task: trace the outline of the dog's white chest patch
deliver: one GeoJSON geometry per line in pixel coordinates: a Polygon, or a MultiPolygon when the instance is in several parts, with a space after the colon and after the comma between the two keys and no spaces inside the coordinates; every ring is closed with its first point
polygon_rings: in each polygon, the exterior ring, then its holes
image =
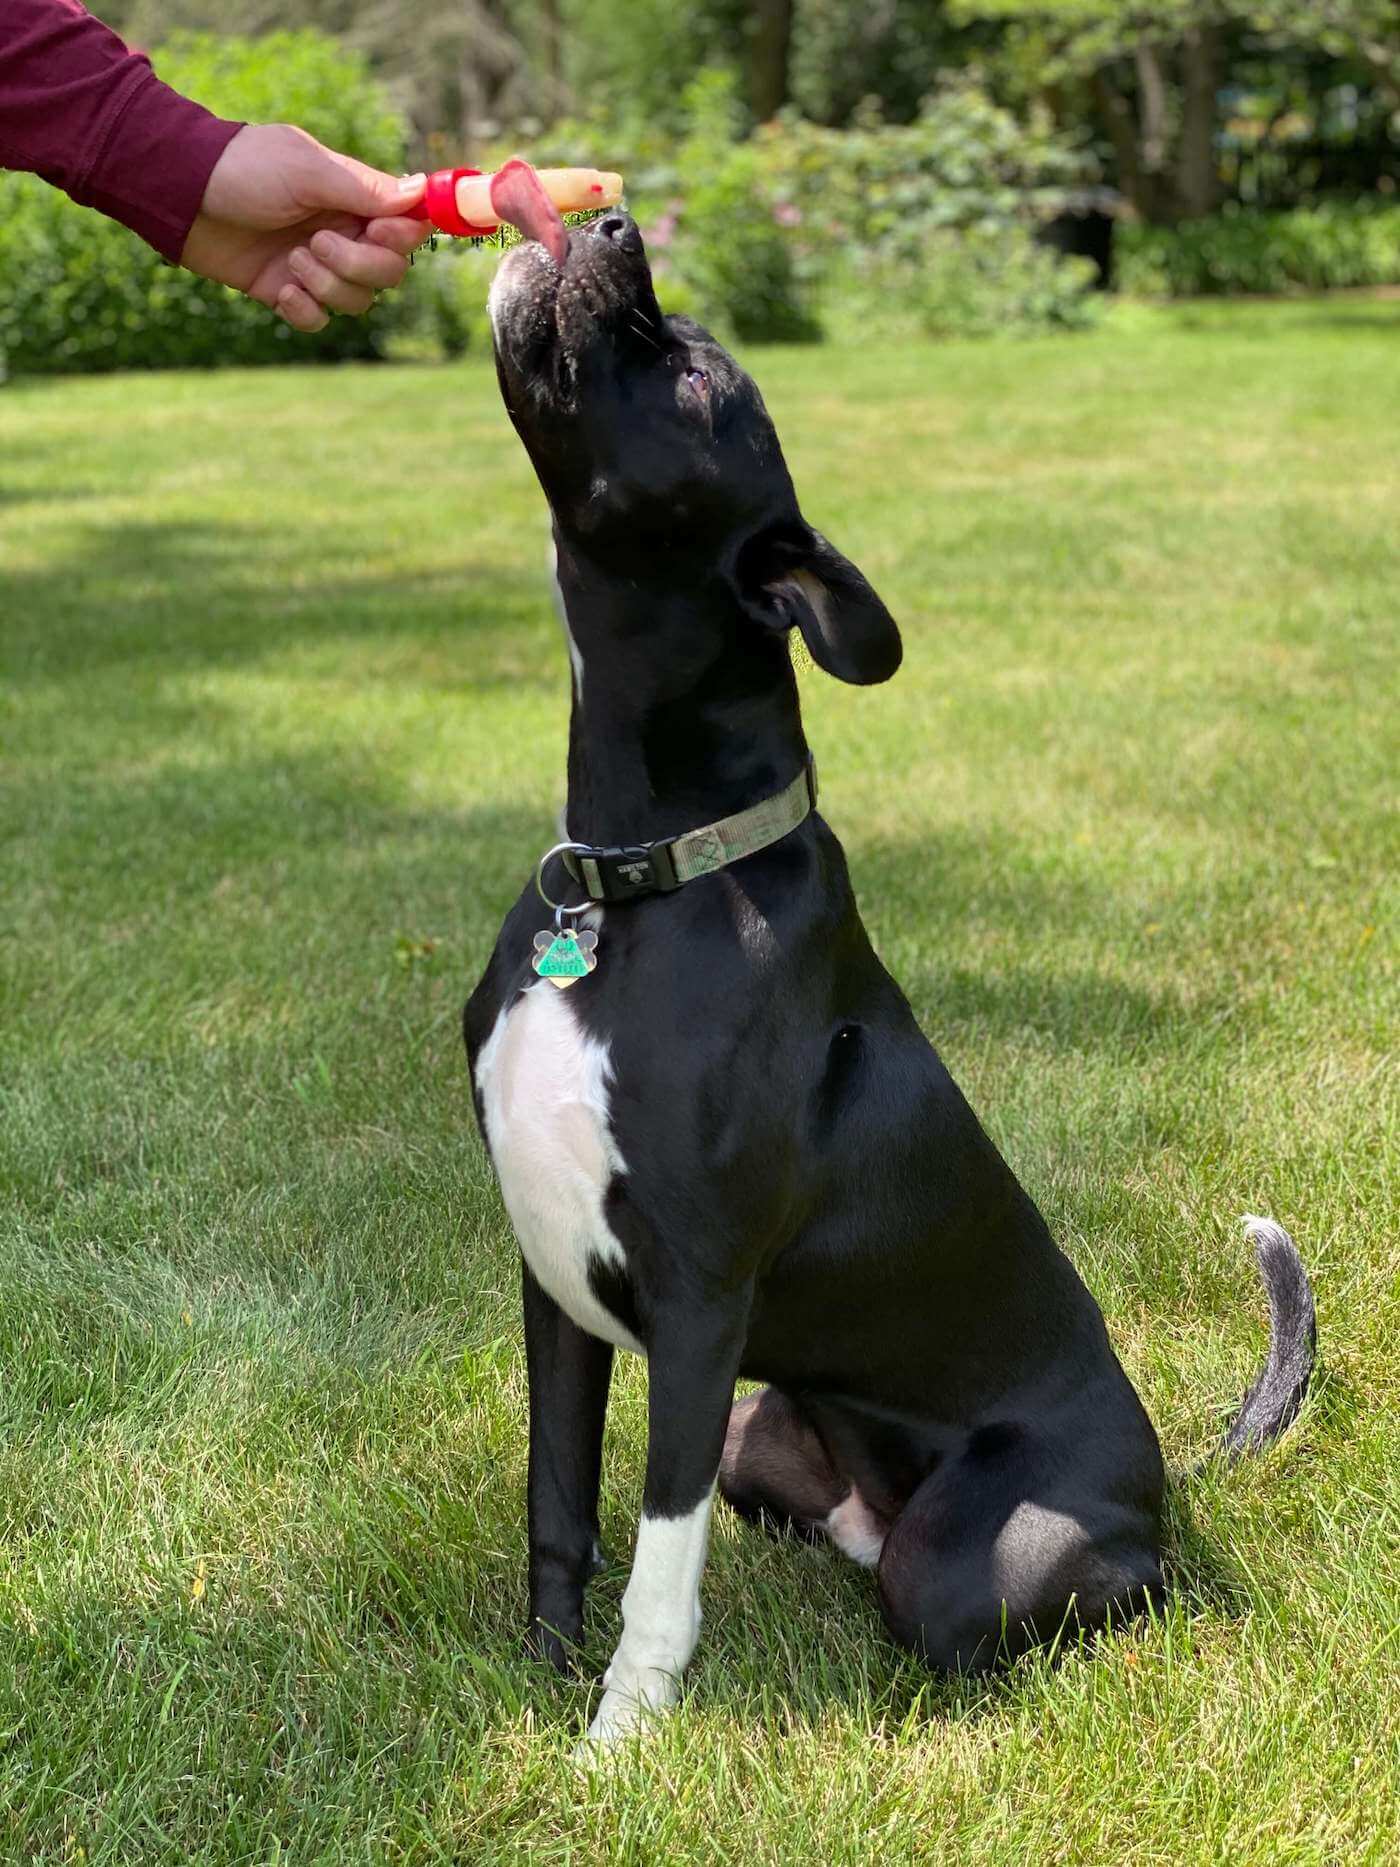
{"type": "Polygon", "coordinates": [[[591,1258],[624,1265],[624,1252],[604,1217],[603,1198],[612,1177],[627,1170],[610,1132],[608,1091],[611,1069],[608,1047],[585,1034],[564,993],[541,980],[504,1008],[477,1060],[476,1076],[493,1163],[523,1254],[537,1280],[580,1328],[639,1354],[643,1347],[594,1294],[587,1277],[591,1258]]]}

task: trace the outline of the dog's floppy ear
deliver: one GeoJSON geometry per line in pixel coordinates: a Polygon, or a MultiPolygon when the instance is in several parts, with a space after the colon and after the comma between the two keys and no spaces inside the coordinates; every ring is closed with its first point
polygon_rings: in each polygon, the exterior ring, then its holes
{"type": "Polygon", "coordinates": [[[903,654],[899,631],[891,615],[860,571],[821,535],[800,520],[793,524],[769,528],[748,542],[740,554],[737,575],[741,600],[747,614],[764,627],[784,631],[796,625],[815,662],[833,676],[855,685],[886,681],[897,670],[903,654]]]}

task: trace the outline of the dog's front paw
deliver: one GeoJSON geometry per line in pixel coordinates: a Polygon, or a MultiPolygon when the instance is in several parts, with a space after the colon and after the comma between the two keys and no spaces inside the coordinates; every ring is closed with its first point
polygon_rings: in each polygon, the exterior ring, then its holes
{"type": "Polygon", "coordinates": [[[680,1688],[677,1673],[654,1666],[630,1666],[616,1657],[604,1676],[604,1694],[576,1756],[583,1763],[594,1762],[629,1738],[644,1733],[649,1726],[672,1710],[679,1697],[680,1688]]]}
{"type": "Polygon", "coordinates": [[[524,1650],[530,1658],[545,1661],[557,1671],[567,1675],[577,1675],[583,1670],[581,1653],[583,1638],[581,1621],[565,1628],[549,1624],[535,1617],[526,1628],[523,1638],[524,1650]]]}

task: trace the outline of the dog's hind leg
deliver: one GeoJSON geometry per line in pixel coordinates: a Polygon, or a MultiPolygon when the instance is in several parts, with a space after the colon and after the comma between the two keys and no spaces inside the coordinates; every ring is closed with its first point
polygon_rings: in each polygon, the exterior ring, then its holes
{"type": "Polygon", "coordinates": [[[870,1567],[878,1560],[887,1525],[864,1501],[849,1479],[838,1471],[817,1431],[793,1398],[770,1386],[735,1402],[731,1409],[719,1481],[722,1496],[739,1514],[776,1532],[796,1534],[812,1542],[826,1536],[854,1560],[870,1567]]]}
{"type": "Polygon", "coordinates": [[[962,1453],[945,1459],[912,1495],[885,1540],[877,1574],[882,1610],[891,1634],[938,1672],[983,1672],[1038,1645],[1125,1621],[1161,1596],[1162,1582],[1157,1546],[1156,1497],[1161,1472],[1148,1457],[1137,1471],[1129,1463],[1106,1478],[1103,1466],[1083,1458],[1083,1448],[1048,1443],[1032,1428],[1007,1422],[973,1430],[962,1453]]]}

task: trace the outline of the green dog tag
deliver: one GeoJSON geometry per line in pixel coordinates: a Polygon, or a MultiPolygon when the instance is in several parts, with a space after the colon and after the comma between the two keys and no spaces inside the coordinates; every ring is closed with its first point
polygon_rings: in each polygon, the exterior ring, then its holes
{"type": "Polygon", "coordinates": [[[560,989],[566,989],[597,967],[597,933],[588,929],[577,931],[569,927],[556,933],[547,931],[535,935],[535,956],[532,962],[535,972],[560,989]]]}

